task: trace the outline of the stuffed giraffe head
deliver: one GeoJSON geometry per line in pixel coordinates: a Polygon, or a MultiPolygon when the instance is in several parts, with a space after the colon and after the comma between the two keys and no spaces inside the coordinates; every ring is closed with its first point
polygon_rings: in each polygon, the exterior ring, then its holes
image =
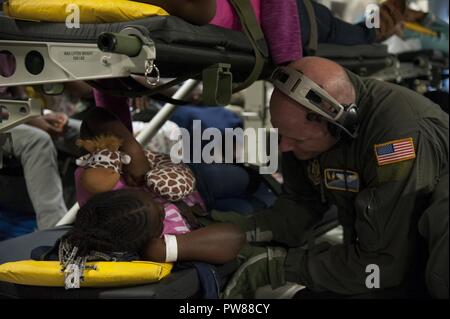
{"type": "Polygon", "coordinates": [[[82,185],[88,192],[93,193],[103,192],[112,190],[119,180],[123,164],[129,164],[132,157],[118,150],[122,144],[122,140],[114,136],[108,135],[109,136],[104,135],[88,140],[79,140],[75,143],[89,152],[89,153],[75,160],[77,165],[85,168],[85,169],[80,177],[80,181],[82,185]]]}

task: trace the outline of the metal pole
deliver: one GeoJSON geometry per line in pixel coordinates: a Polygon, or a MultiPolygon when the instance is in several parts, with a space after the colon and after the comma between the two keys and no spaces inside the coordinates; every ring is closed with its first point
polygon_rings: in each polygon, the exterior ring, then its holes
{"type": "MultiPolygon", "coordinates": [[[[152,119],[144,129],[140,132],[136,138],[139,143],[143,145],[147,145],[156,134],[163,125],[170,117],[176,109],[176,105],[166,103],[156,115],[152,119]]],[[[177,91],[173,96],[174,99],[183,99],[189,94],[196,88],[200,81],[190,79],[185,82],[177,91]]]]}
{"type": "Polygon", "coordinates": [[[71,207],[71,208],[60,220],[56,225],[57,226],[67,225],[73,223],[78,212],[79,208],[79,204],[77,203],[71,207]]]}

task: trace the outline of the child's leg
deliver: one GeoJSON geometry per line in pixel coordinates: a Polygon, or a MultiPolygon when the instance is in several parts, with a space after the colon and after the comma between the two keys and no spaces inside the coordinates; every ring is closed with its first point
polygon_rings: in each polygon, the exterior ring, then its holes
{"type": "Polygon", "coordinates": [[[124,140],[120,149],[120,150],[131,157],[131,163],[127,165],[124,165],[123,169],[127,182],[131,186],[136,186],[143,185],[145,180],[145,175],[150,169],[150,164],[149,164],[142,147],[137,141],[132,134],[119,119],[107,110],[100,108],[92,108],[86,116],[81,127],[80,136],[84,139],[88,139],[95,136],[106,135],[114,135],[124,140]]]}
{"type": "Polygon", "coordinates": [[[197,181],[197,188],[206,204],[208,210],[212,209],[220,211],[233,211],[242,214],[250,214],[266,208],[272,206],[276,196],[262,183],[261,178],[256,171],[242,167],[244,166],[233,164],[213,164],[193,163],[188,165],[194,173],[197,181]]]}
{"type": "MultiPolygon", "coordinates": [[[[346,45],[367,44],[374,43],[376,35],[375,29],[370,29],[365,26],[365,24],[351,24],[337,18],[333,14],[327,7],[314,1],[311,1],[314,9],[318,31],[318,43],[332,43],[346,45]]],[[[298,11],[301,25],[302,43],[304,45],[308,44],[310,35],[310,22],[306,7],[303,0],[297,0],[298,11]]]]}
{"type": "Polygon", "coordinates": [[[237,165],[229,164],[213,164],[194,163],[189,165],[197,180],[197,187],[205,202],[208,209],[214,209],[217,200],[222,199],[236,198],[244,196],[250,182],[248,173],[245,169],[237,165]]]}

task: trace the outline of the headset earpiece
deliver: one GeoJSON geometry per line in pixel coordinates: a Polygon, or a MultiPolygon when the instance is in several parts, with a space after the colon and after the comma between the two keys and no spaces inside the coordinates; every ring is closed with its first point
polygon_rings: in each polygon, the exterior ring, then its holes
{"type": "Polygon", "coordinates": [[[314,121],[321,122],[323,118],[322,116],[316,113],[310,112],[306,115],[308,121],[314,121]]]}
{"type": "Polygon", "coordinates": [[[351,104],[349,105],[343,105],[345,110],[345,120],[343,124],[344,127],[350,132],[356,132],[359,123],[358,122],[358,109],[356,105],[355,104],[351,104]]]}
{"type": "Polygon", "coordinates": [[[351,134],[356,134],[359,125],[358,120],[358,116],[357,107],[355,104],[343,105],[345,112],[345,118],[344,123],[342,123],[342,127],[331,122],[329,122],[328,128],[330,132],[335,138],[340,139],[346,136],[350,138],[351,135],[345,134],[343,136],[342,131],[345,129],[341,128],[343,127],[351,134]]]}

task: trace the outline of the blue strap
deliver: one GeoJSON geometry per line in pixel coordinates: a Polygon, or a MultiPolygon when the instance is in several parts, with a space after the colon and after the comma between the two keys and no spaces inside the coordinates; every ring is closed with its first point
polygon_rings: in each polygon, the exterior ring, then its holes
{"type": "Polygon", "coordinates": [[[196,268],[200,283],[202,296],[203,299],[218,299],[220,291],[221,283],[221,277],[216,270],[215,266],[207,263],[199,262],[180,262],[175,265],[178,270],[189,268],[196,268]]]}

